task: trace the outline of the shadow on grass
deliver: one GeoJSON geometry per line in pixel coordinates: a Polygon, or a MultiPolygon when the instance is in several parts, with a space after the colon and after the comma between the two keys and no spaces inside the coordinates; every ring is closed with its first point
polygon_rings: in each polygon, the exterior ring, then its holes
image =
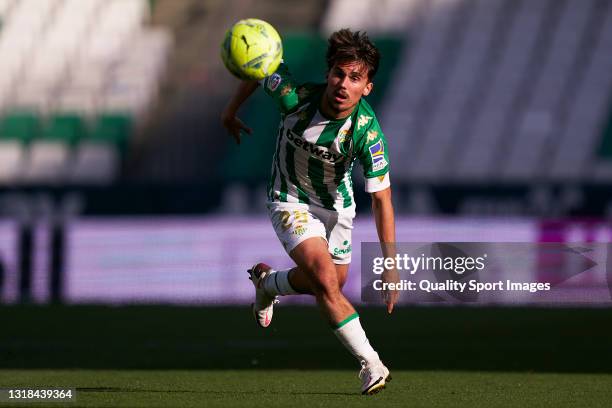
{"type": "MultiPolygon", "coordinates": [[[[221,307],[215,308],[155,306],[112,307],[94,306],[1,306],[0,311],[0,368],[23,369],[95,369],[148,370],[155,369],[200,370],[307,369],[320,370],[356,369],[355,360],[343,349],[316,309],[311,307],[286,307],[279,309],[272,326],[265,330],[255,327],[249,307],[221,307]]],[[[389,317],[382,308],[360,308],[360,317],[370,340],[382,357],[396,369],[423,370],[461,370],[605,373],[612,373],[612,309],[457,308],[399,308],[389,317]]]]}

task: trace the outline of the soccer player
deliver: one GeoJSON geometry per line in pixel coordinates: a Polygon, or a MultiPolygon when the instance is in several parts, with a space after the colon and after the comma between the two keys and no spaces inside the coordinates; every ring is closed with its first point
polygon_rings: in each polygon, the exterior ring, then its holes
{"type": "MultiPolygon", "coordinates": [[[[381,390],[391,378],[389,372],[368,340],[356,311],[341,291],[346,279],[351,256],[351,232],[355,209],[352,187],[351,172],[355,160],[359,160],[364,170],[366,191],[371,194],[374,217],[383,252],[388,252],[389,244],[395,242],[395,228],[390,186],[387,144],[373,110],[364,99],[373,89],[373,79],[378,69],[380,53],[364,33],[343,29],[332,34],[328,40],[326,84],[296,84],[284,63],[276,72],[259,83],[255,81],[243,81],[222,114],[223,125],[239,144],[242,130],[250,135],[251,131],[236,115],[240,106],[261,85],[277,104],[281,117],[268,192],[268,208],[271,221],[280,241],[297,266],[289,270],[277,271],[260,262],[248,271],[256,289],[256,300],[252,307],[256,322],[264,328],[270,325],[277,296],[308,294],[315,296],[318,305],[332,326],[335,334],[344,346],[358,359],[362,366],[359,376],[362,382],[362,394],[373,394],[381,390]]],[[[391,313],[397,297],[396,293],[386,295],[387,311],[391,313]]]]}

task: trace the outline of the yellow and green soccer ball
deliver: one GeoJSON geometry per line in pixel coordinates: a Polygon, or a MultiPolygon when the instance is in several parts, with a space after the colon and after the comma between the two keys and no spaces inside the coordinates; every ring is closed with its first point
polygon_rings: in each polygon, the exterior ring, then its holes
{"type": "Polygon", "coordinates": [[[228,70],[240,79],[249,80],[260,80],[273,74],[281,62],[283,52],[281,38],[273,26],[263,20],[255,19],[246,19],[236,22],[226,33],[221,48],[221,57],[228,70]]]}

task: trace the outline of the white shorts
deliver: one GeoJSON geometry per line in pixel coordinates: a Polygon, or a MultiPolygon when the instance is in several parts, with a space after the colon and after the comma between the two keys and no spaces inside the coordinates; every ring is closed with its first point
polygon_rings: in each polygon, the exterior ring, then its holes
{"type": "Polygon", "coordinates": [[[354,210],[345,214],[319,207],[301,203],[269,202],[267,205],[274,230],[288,254],[304,240],[314,237],[321,237],[327,241],[329,251],[335,264],[350,264],[352,251],[351,234],[353,227],[354,210]]]}

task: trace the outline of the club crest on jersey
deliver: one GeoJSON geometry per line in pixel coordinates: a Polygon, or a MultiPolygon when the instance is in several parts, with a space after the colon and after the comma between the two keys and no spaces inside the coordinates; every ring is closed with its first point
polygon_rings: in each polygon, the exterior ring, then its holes
{"type": "Polygon", "coordinates": [[[373,117],[371,116],[367,116],[362,114],[362,115],[359,116],[357,123],[357,130],[359,130],[364,126],[368,124],[369,122],[373,117]]]}
{"type": "Polygon", "coordinates": [[[380,139],[378,142],[368,148],[372,159],[372,170],[375,172],[380,170],[384,168],[388,164],[384,156],[384,145],[380,139]]]}
{"type": "Polygon", "coordinates": [[[344,143],[348,134],[348,129],[343,129],[339,131],[338,136],[338,142],[340,143],[344,143]]]}
{"type": "Polygon", "coordinates": [[[378,136],[378,132],[374,130],[371,130],[367,132],[367,142],[372,142],[378,136]]]}
{"type": "Polygon", "coordinates": [[[280,75],[276,73],[274,73],[267,81],[267,86],[270,91],[274,92],[278,87],[282,81],[282,79],[280,75]]]}

